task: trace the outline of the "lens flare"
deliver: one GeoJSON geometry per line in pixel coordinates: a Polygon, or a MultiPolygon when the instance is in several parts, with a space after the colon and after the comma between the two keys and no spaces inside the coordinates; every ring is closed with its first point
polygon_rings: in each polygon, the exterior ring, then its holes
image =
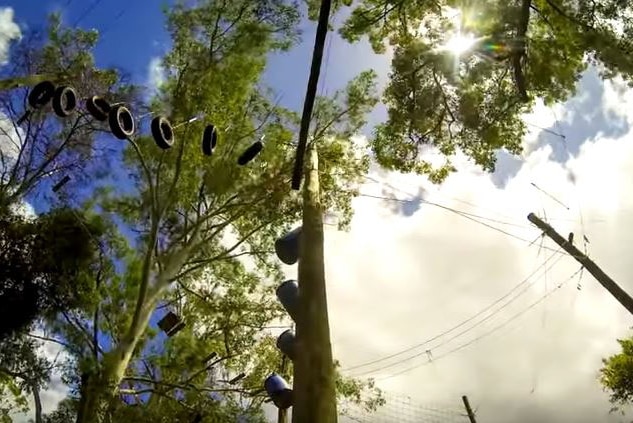
{"type": "Polygon", "coordinates": [[[457,33],[449,39],[443,47],[443,50],[448,51],[452,53],[457,56],[461,55],[473,47],[477,41],[475,37],[471,34],[465,34],[457,33]]]}

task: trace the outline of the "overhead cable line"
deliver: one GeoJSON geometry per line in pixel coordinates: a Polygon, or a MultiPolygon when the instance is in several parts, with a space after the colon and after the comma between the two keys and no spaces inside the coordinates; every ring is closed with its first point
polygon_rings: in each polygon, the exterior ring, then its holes
{"type": "MultiPolygon", "coordinates": [[[[579,274],[582,268],[577,270],[563,281],[556,285],[556,287],[549,291],[537,300],[524,309],[510,317],[509,319],[470,341],[448,351],[435,357],[433,361],[437,361],[463,349],[486,337],[503,328],[541,303],[557,291],[570,280],[574,279],[577,274],[579,274]]],[[[386,380],[414,370],[422,366],[431,363],[429,362],[423,362],[388,376],[377,378],[377,380],[386,380]]]]}
{"type": "MultiPolygon", "coordinates": [[[[436,349],[469,332],[494,316],[526,292],[532,286],[529,282],[535,274],[539,273],[544,267],[547,272],[547,264],[555,255],[554,253],[525,278],[505,294],[478,312],[449,329],[429,339],[403,350],[385,357],[345,369],[345,371],[350,371],[382,362],[396,357],[430,344],[430,343],[443,337],[469,323],[509,297],[520,289],[524,288],[498,309],[475,324],[451,337],[431,349],[436,349]]],[[[355,376],[359,376],[392,367],[403,362],[426,354],[426,350],[391,364],[383,366],[378,369],[364,371],[355,376]]],[[[549,265],[549,269],[556,265],[564,256],[560,255],[549,265]]]]}

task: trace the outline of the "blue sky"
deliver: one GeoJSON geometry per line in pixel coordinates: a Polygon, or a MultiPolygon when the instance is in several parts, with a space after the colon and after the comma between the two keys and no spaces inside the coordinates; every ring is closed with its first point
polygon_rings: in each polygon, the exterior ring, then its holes
{"type": "MultiPolygon", "coordinates": [[[[172,2],[147,2],[123,0],[65,0],[38,2],[38,7],[34,7],[33,0],[10,0],[4,5],[14,8],[17,22],[25,27],[41,26],[50,12],[61,11],[65,23],[99,30],[102,36],[95,53],[97,64],[104,67],[113,66],[129,72],[137,83],[146,83],[148,74],[148,65],[151,59],[162,55],[169,47],[169,37],[165,30],[161,5],[172,2]]],[[[304,30],[303,43],[290,52],[274,55],[270,60],[265,80],[283,96],[281,103],[295,110],[301,110],[309,71],[315,27],[314,23],[305,21],[300,26],[304,30]]],[[[366,43],[352,47],[335,35],[328,41],[320,89],[321,93],[340,88],[361,71],[371,67],[386,70],[386,57],[374,57],[366,43]]],[[[374,124],[379,119],[380,113],[372,114],[374,124]]],[[[340,22],[344,14],[334,18],[340,22]]]]}
{"type": "MultiPolygon", "coordinates": [[[[530,246],[447,212],[417,202],[404,208],[369,198],[355,199],[356,215],[349,233],[329,232],[326,237],[329,302],[334,354],[347,366],[389,355],[480,310],[524,276],[546,256],[536,243],[530,246]],[[380,303],[381,313],[371,310],[380,303]]],[[[534,239],[539,234],[525,223],[527,212],[546,210],[559,232],[586,232],[591,239],[590,254],[628,291],[633,291],[633,269],[625,258],[633,255],[633,201],[630,193],[633,188],[633,136],[630,125],[633,120],[633,94],[602,83],[595,72],[588,72],[580,82],[578,95],[563,105],[528,116],[525,121],[564,135],[566,139],[535,129],[524,141],[526,151],[523,157],[511,158],[501,152],[497,172],[489,176],[461,162],[464,170],[440,187],[431,186],[419,177],[372,170],[371,175],[382,183],[363,187],[363,193],[384,195],[387,184],[414,195],[390,193],[404,199],[422,195],[431,201],[514,223],[504,229],[524,238],[534,239]],[[565,211],[529,185],[534,182],[573,208],[565,211]],[[581,211],[586,221],[577,221],[581,211]]],[[[378,384],[391,392],[406,392],[422,400],[452,400],[459,407],[459,397],[466,392],[480,408],[482,422],[516,421],[527,414],[542,415],[537,421],[552,421],[563,413],[566,417],[555,421],[604,421],[609,404],[595,379],[601,358],[615,351],[615,337],[624,337],[631,321],[596,282],[585,276],[580,291],[575,282],[520,323],[522,329],[480,342],[427,366],[424,357],[411,360],[420,368],[378,384]],[[575,407],[560,408],[561,403],[575,403],[575,407]]],[[[73,23],[95,4],[93,10],[80,21],[80,26],[106,31],[95,53],[99,66],[117,66],[131,73],[137,83],[146,83],[150,60],[164,53],[168,45],[159,2],[75,0],[36,3],[32,0],[12,0],[4,5],[14,8],[16,21],[26,26],[41,26],[48,12],[61,9],[66,23],[73,23]]],[[[290,53],[272,56],[265,78],[283,97],[283,105],[301,111],[312,49],[315,24],[304,22],[304,43],[290,53]]],[[[372,55],[366,43],[352,46],[332,36],[324,64],[325,89],[330,92],[366,68],[375,69],[385,83],[389,59],[372,55]]],[[[535,287],[526,294],[537,296],[565,274],[577,269],[574,259],[568,259],[532,283],[535,287]]],[[[372,124],[385,117],[380,107],[371,115],[372,124]]],[[[435,357],[441,355],[441,349],[433,349],[435,357]]],[[[380,369],[370,375],[382,376],[380,369]]],[[[297,269],[288,269],[291,278],[297,269]]]]}
{"type": "MultiPolygon", "coordinates": [[[[148,84],[150,75],[150,61],[163,55],[169,48],[170,39],[165,29],[165,22],[160,3],[123,0],[65,0],[45,2],[43,6],[33,7],[32,1],[12,0],[4,5],[14,9],[15,19],[25,33],[28,29],[43,27],[50,12],[60,12],[64,25],[77,26],[87,29],[97,29],[101,35],[95,51],[96,64],[100,67],[115,67],[130,75],[135,83],[148,84]]],[[[281,104],[297,111],[302,109],[311,58],[315,25],[307,21],[300,24],[304,31],[301,44],[289,52],[276,54],[271,57],[264,79],[281,97],[281,104]]],[[[345,83],[364,69],[381,67],[386,70],[387,58],[373,56],[367,45],[363,46],[364,52],[350,46],[333,33],[326,45],[322,76],[319,87],[319,94],[326,94],[344,87],[345,83]],[[374,58],[365,63],[366,58],[374,58]]],[[[37,212],[45,211],[49,206],[40,196],[35,195],[28,199],[37,212]]],[[[159,346],[165,342],[166,337],[161,331],[148,348],[159,346]]],[[[154,327],[167,310],[161,310],[152,317],[150,324],[154,327]]],[[[110,346],[110,340],[100,335],[99,343],[106,349],[110,346]]],[[[375,122],[379,119],[380,109],[371,116],[375,122]]],[[[99,142],[112,142],[109,136],[99,142]]]]}

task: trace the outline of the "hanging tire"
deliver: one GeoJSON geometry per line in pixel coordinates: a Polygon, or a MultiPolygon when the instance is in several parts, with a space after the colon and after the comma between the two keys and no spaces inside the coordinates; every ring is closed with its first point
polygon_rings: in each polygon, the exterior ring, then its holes
{"type": "Polygon", "coordinates": [[[46,106],[53,97],[55,93],[55,87],[53,83],[49,81],[44,81],[35,85],[31,90],[28,96],[28,102],[29,106],[33,109],[38,109],[46,106]]]}
{"type": "Polygon", "coordinates": [[[172,147],[174,143],[174,134],[173,129],[169,121],[165,117],[159,116],[151,120],[151,132],[157,146],[162,149],[168,149],[172,147]]]}
{"type": "Polygon", "coordinates": [[[214,125],[207,125],[204,130],[202,140],[202,146],[203,154],[208,156],[212,156],[214,150],[217,143],[217,131],[214,125]]]}
{"type": "Polygon", "coordinates": [[[238,161],[238,165],[243,166],[247,164],[251,161],[261,152],[263,148],[263,143],[260,141],[258,141],[253,144],[239,156],[238,161]]]}
{"type": "Polygon", "coordinates": [[[53,110],[57,116],[64,118],[70,116],[77,106],[77,95],[74,89],[68,86],[61,86],[56,89],[52,100],[52,104],[53,110]]]}
{"type": "Polygon", "coordinates": [[[109,125],[111,132],[116,138],[124,140],[132,136],[135,130],[135,126],[134,117],[128,109],[122,105],[118,105],[110,109],[108,117],[109,125]]]}
{"type": "Polygon", "coordinates": [[[86,109],[95,120],[102,122],[108,120],[108,115],[111,107],[108,101],[101,97],[97,96],[94,96],[87,99],[85,105],[86,109]]]}

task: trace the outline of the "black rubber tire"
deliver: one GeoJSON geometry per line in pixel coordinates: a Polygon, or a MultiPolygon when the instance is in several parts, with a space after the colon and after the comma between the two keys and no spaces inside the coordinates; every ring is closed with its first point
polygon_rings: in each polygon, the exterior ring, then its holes
{"type": "Polygon", "coordinates": [[[108,120],[108,115],[111,107],[108,101],[101,97],[97,96],[94,96],[86,99],[85,106],[87,110],[90,114],[95,120],[103,122],[108,120]]]}
{"type": "Polygon", "coordinates": [[[117,138],[123,140],[127,139],[133,135],[135,130],[135,124],[134,117],[128,109],[122,105],[118,105],[111,108],[108,116],[109,126],[112,134],[117,138]]]}
{"type": "Polygon", "coordinates": [[[204,130],[202,140],[202,150],[204,155],[211,156],[216,146],[218,136],[216,127],[213,125],[207,125],[204,130]]]}
{"type": "Polygon", "coordinates": [[[44,81],[35,85],[31,90],[28,96],[28,102],[29,106],[33,109],[39,109],[45,106],[50,102],[53,97],[55,93],[55,88],[54,84],[50,81],[44,81]]]}
{"type": "Polygon", "coordinates": [[[263,148],[263,143],[260,141],[258,141],[253,144],[239,156],[238,161],[238,165],[243,166],[250,162],[261,152],[263,148]]]}
{"type": "Polygon", "coordinates": [[[66,86],[59,86],[55,91],[52,101],[52,105],[54,113],[58,116],[64,118],[69,116],[73,113],[77,106],[77,95],[75,91],[72,87],[66,86]]]}
{"type": "Polygon", "coordinates": [[[174,134],[172,126],[166,117],[158,116],[151,121],[151,132],[157,146],[162,149],[166,150],[172,147],[174,143],[174,134]]]}

